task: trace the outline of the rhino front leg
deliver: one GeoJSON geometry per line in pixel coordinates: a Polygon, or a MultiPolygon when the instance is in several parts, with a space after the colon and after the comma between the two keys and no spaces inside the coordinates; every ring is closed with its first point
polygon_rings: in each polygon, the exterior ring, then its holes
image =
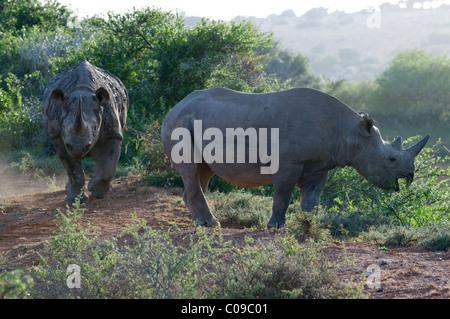
{"type": "Polygon", "coordinates": [[[76,197],[80,199],[80,203],[85,204],[88,202],[88,198],[84,191],[85,183],[85,176],[84,172],[82,168],[82,159],[73,158],[66,152],[64,143],[61,139],[53,141],[57,154],[67,173],[68,177],[68,182],[66,185],[66,190],[69,192],[65,199],[66,204],[71,205],[76,201],[76,197]]]}
{"type": "Polygon", "coordinates": [[[111,187],[110,182],[114,177],[118,160],[120,156],[121,146],[122,140],[118,139],[111,139],[98,145],[93,153],[95,160],[94,171],[94,175],[88,184],[88,189],[93,197],[100,199],[104,198],[111,187]]]}
{"type": "Polygon", "coordinates": [[[272,215],[267,225],[270,228],[278,228],[284,226],[286,218],[285,217],[287,209],[289,205],[293,189],[298,180],[298,177],[301,172],[302,168],[298,168],[289,170],[289,169],[282,173],[273,177],[273,184],[274,188],[273,199],[273,204],[272,215]],[[296,174],[292,174],[293,171],[299,172],[296,174]]]}
{"type": "Polygon", "coordinates": [[[319,205],[320,196],[322,192],[324,186],[328,178],[328,170],[327,172],[320,174],[306,177],[299,180],[298,182],[301,192],[301,207],[303,211],[311,211],[319,205]]]}

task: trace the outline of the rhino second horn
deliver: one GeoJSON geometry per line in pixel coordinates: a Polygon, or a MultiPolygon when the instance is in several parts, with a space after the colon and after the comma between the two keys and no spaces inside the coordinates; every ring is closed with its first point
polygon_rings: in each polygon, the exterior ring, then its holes
{"type": "Polygon", "coordinates": [[[401,151],[402,149],[402,137],[400,136],[391,144],[394,149],[401,151]]]}
{"type": "Polygon", "coordinates": [[[82,97],[80,96],[79,100],[79,104],[75,121],[74,127],[76,132],[80,133],[84,131],[85,126],[85,122],[83,117],[82,106],[82,97]]]}
{"type": "Polygon", "coordinates": [[[429,134],[420,141],[414,145],[405,150],[406,151],[410,153],[414,156],[417,156],[419,153],[424,147],[428,140],[430,136],[429,134]]]}

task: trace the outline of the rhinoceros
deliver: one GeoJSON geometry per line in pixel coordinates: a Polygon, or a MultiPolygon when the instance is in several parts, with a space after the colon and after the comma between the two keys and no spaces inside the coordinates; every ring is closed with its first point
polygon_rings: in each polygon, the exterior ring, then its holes
{"type": "Polygon", "coordinates": [[[301,192],[301,207],[303,211],[312,211],[319,203],[319,197],[327,180],[329,171],[336,167],[351,166],[374,185],[384,189],[399,190],[398,178],[412,182],[415,170],[414,159],[427,142],[429,135],[411,147],[403,149],[401,136],[391,143],[384,142],[373,120],[366,114],[358,113],[334,97],[315,89],[299,88],[279,92],[254,94],[239,92],[223,88],[215,88],[207,90],[196,91],[187,96],[168,112],[161,128],[161,137],[165,152],[174,167],[180,174],[184,184],[183,198],[196,225],[216,226],[218,222],[210,211],[204,195],[209,180],[214,174],[231,183],[243,187],[255,187],[273,183],[273,211],[267,227],[279,227],[285,225],[285,214],[294,188],[297,183],[301,192]],[[240,148],[245,150],[245,154],[237,154],[240,148]],[[255,144],[255,136],[259,131],[259,138],[255,144]],[[269,129],[272,133],[269,143],[268,135],[269,129]]]}
{"type": "Polygon", "coordinates": [[[42,101],[42,113],[45,130],[48,136],[52,141],[59,158],[67,172],[68,176],[66,203],[71,204],[79,197],[82,203],[88,203],[88,198],[84,191],[85,185],[85,176],[82,166],[82,160],[86,157],[95,157],[94,175],[87,186],[93,198],[104,198],[110,187],[110,183],[114,176],[121,150],[121,146],[129,103],[128,94],[124,85],[118,78],[107,71],[97,67],[84,60],[73,68],[66,71],[52,79],[45,90],[42,101]]]}

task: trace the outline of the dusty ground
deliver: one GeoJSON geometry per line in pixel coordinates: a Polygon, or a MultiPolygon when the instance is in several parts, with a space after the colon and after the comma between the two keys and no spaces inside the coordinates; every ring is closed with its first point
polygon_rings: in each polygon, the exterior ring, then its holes
{"type": "MultiPolygon", "coordinates": [[[[372,293],[370,298],[421,298],[450,299],[450,252],[433,252],[415,248],[403,248],[389,247],[388,251],[380,250],[376,244],[356,242],[337,242],[326,251],[332,261],[340,261],[345,255],[350,262],[342,262],[340,268],[336,270],[338,276],[344,281],[351,280],[358,281],[364,275],[368,275],[367,267],[373,264],[380,265],[381,277],[381,289],[365,287],[365,291],[372,293]]],[[[65,176],[57,176],[52,186],[45,180],[36,180],[27,175],[19,175],[0,168],[0,252],[7,261],[8,268],[16,268],[38,263],[36,251],[42,249],[44,242],[49,239],[56,228],[54,219],[58,209],[65,210],[63,202],[65,196],[64,185],[66,180],[65,176]]],[[[83,218],[92,224],[101,227],[102,233],[105,237],[120,233],[122,227],[131,222],[131,213],[136,212],[138,217],[147,220],[148,224],[157,227],[167,227],[170,222],[176,222],[180,228],[190,228],[190,216],[181,198],[180,190],[167,190],[142,185],[136,177],[129,176],[116,179],[113,183],[113,189],[107,200],[98,200],[90,204],[83,218]]],[[[223,227],[224,236],[238,241],[246,236],[257,238],[270,239],[277,235],[273,230],[252,230],[223,227]]]]}

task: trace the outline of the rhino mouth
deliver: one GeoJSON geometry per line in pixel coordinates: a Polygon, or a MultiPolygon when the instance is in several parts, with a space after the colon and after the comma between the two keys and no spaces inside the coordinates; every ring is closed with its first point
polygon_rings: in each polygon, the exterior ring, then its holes
{"type": "Polygon", "coordinates": [[[78,159],[83,159],[91,149],[91,143],[86,143],[81,145],[81,146],[77,144],[73,144],[65,143],[66,149],[71,156],[78,159]]]}
{"type": "Polygon", "coordinates": [[[399,179],[403,179],[406,181],[407,185],[409,185],[413,182],[414,178],[414,174],[410,173],[412,174],[402,174],[398,176],[399,177],[395,179],[394,188],[395,191],[399,191],[400,190],[399,179]]]}

